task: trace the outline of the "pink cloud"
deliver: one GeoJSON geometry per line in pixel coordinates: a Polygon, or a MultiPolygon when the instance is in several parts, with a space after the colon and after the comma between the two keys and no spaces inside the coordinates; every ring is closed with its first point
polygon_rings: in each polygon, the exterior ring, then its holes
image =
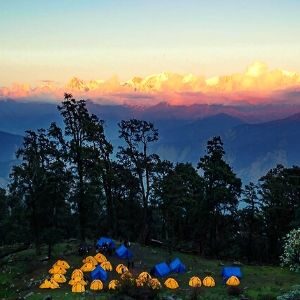
{"type": "Polygon", "coordinates": [[[75,96],[86,99],[91,99],[96,102],[106,104],[153,105],[162,102],[166,102],[173,105],[212,104],[239,105],[245,103],[251,104],[290,101],[299,103],[300,87],[300,74],[277,69],[278,70],[270,70],[265,63],[256,62],[248,67],[244,73],[227,75],[228,76],[217,76],[212,78],[198,77],[191,74],[183,75],[165,72],[160,74],[147,76],[146,78],[135,77],[125,82],[120,82],[117,77],[113,77],[107,80],[95,80],[85,81],[75,77],[70,80],[66,85],[61,85],[50,80],[42,80],[37,86],[33,87],[23,84],[15,84],[10,87],[4,87],[0,88],[0,98],[9,98],[29,100],[43,99],[54,100],[61,100],[65,91],[71,93],[75,96]]]}

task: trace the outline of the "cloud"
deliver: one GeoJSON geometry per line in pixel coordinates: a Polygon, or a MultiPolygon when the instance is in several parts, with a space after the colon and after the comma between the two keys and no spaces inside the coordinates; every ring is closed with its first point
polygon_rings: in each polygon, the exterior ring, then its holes
{"type": "Polygon", "coordinates": [[[215,104],[240,105],[244,103],[256,104],[261,103],[286,102],[300,103],[300,74],[278,69],[270,70],[266,64],[261,62],[255,62],[247,68],[244,73],[239,73],[222,76],[207,78],[190,74],[183,75],[167,72],[148,76],[144,78],[140,77],[134,77],[128,81],[122,82],[116,76],[105,80],[93,80],[87,81],[74,77],[65,85],[60,85],[56,82],[49,80],[42,80],[37,86],[33,87],[23,84],[15,84],[10,87],[6,87],[0,88],[0,98],[10,98],[30,100],[41,99],[61,100],[64,92],[68,92],[77,97],[91,99],[97,102],[101,103],[137,105],[154,105],[160,102],[166,102],[172,105],[215,104]]]}

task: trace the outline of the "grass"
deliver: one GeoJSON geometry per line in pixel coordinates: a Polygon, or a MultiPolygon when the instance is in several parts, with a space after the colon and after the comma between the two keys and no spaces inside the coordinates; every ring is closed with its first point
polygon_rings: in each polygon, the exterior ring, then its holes
{"type": "MultiPolygon", "coordinates": [[[[39,282],[49,276],[48,271],[54,262],[58,259],[64,259],[68,261],[72,268],[66,274],[67,280],[69,280],[72,269],[80,267],[82,258],[77,255],[78,244],[74,242],[58,244],[54,249],[53,258],[49,261],[43,262],[42,257],[36,257],[33,248],[8,256],[0,262],[0,299],[16,299],[24,296],[28,299],[44,299],[46,295],[51,295],[53,299],[108,299],[113,294],[106,290],[94,293],[87,288],[87,292],[83,294],[73,294],[70,287],[67,283],[61,285],[61,288],[56,290],[42,290],[38,288],[39,282]]],[[[208,260],[194,255],[190,255],[179,253],[173,253],[171,257],[166,250],[158,248],[144,247],[135,244],[131,246],[135,257],[135,267],[132,271],[133,275],[137,276],[141,271],[149,271],[157,263],[178,257],[184,262],[188,269],[186,273],[182,274],[174,274],[170,275],[178,281],[180,288],[175,291],[163,288],[160,293],[161,296],[173,295],[180,299],[191,299],[193,291],[188,285],[189,278],[193,276],[197,276],[203,278],[210,273],[215,279],[216,283],[216,288],[209,288],[201,287],[199,290],[201,299],[210,299],[214,300],[223,299],[236,299],[233,297],[230,298],[220,276],[221,264],[230,264],[230,262],[222,262],[215,260],[208,260]]],[[[244,276],[241,282],[242,293],[249,299],[275,299],[275,297],[291,289],[293,285],[299,284],[300,276],[285,269],[273,266],[251,266],[243,265],[242,270],[244,276]]],[[[123,261],[112,256],[109,260],[115,266],[123,261]]],[[[114,271],[109,273],[109,280],[120,278],[114,271]]],[[[46,248],[44,249],[44,257],[46,252],[46,248]]],[[[165,279],[159,279],[163,283],[165,279]]]]}

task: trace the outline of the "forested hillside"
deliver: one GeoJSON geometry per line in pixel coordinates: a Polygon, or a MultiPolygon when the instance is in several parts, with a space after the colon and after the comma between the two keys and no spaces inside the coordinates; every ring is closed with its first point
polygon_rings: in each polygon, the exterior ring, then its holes
{"type": "MultiPolygon", "coordinates": [[[[114,237],[120,236],[146,244],[152,239],[167,241],[171,248],[183,249],[195,252],[207,257],[226,258],[234,258],[252,262],[277,262],[282,251],[282,239],[290,230],[300,225],[300,170],[298,166],[288,167],[277,165],[258,180],[243,187],[242,182],[226,158],[226,146],[218,135],[207,140],[204,153],[200,152],[196,167],[186,162],[175,164],[152,151],[154,145],[159,143],[159,132],[153,123],[137,119],[121,120],[118,125],[122,146],[117,148],[108,140],[105,130],[105,122],[89,112],[84,100],[77,101],[67,93],[59,108],[64,126],[52,122],[49,128],[26,131],[22,147],[16,153],[20,163],[14,166],[10,174],[11,178],[6,190],[1,190],[0,231],[2,245],[19,242],[34,243],[37,255],[43,243],[47,243],[50,256],[54,244],[67,238],[75,237],[84,240],[106,233],[114,237]]],[[[238,123],[240,121],[223,116],[227,123],[238,123]]],[[[194,153],[199,150],[195,146],[194,153]]]]}

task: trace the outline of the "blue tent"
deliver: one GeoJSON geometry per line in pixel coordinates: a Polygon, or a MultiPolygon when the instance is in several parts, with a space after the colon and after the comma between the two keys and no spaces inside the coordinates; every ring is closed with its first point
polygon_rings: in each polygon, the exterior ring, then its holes
{"type": "Polygon", "coordinates": [[[107,272],[99,265],[91,272],[91,276],[92,280],[99,279],[103,281],[106,281],[108,277],[107,272]]]}
{"type": "Polygon", "coordinates": [[[153,272],[154,270],[154,275],[157,277],[163,277],[169,275],[171,271],[168,265],[164,262],[163,262],[161,263],[160,263],[156,265],[155,266],[153,272]]]}
{"type": "Polygon", "coordinates": [[[169,265],[171,272],[179,273],[183,273],[186,272],[186,266],[181,262],[179,258],[175,258],[169,265]]]}
{"type": "Polygon", "coordinates": [[[107,243],[109,247],[110,248],[114,249],[115,248],[115,244],[112,239],[105,237],[101,237],[97,242],[96,246],[101,247],[105,246],[107,243]]]}
{"type": "Polygon", "coordinates": [[[234,276],[238,277],[240,280],[242,277],[242,275],[240,267],[232,266],[226,266],[228,267],[223,267],[222,270],[221,274],[223,278],[223,280],[227,280],[229,277],[234,276]]]}
{"type": "Polygon", "coordinates": [[[121,245],[115,252],[118,257],[122,259],[131,259],[133,256],[132,252],[127,248],[123,245],[121,245]]]}

